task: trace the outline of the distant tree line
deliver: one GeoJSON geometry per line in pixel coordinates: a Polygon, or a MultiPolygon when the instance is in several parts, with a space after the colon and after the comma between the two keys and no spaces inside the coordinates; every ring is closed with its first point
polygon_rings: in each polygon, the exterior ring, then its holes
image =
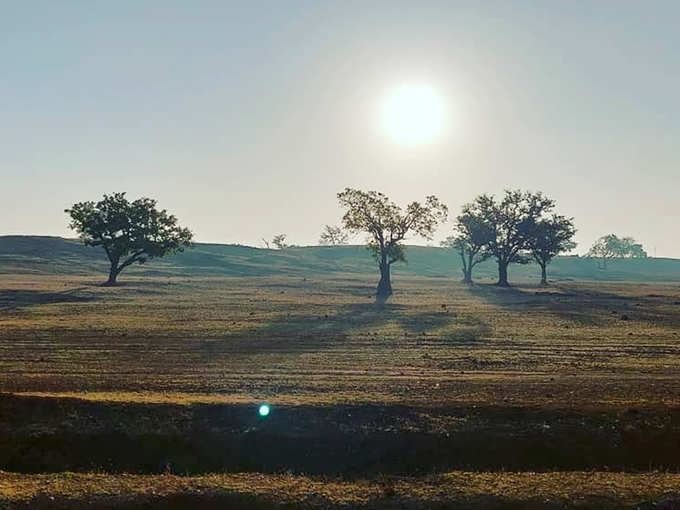
{"type": "MultiPolygon", "coordinates": [[[[462,262],[463,281],[472,285],[474,267],[487,260],[494,259],[498,272],[497,286],[509,287],[508,270],[509,264],[526,264],[533,261],[540,267],[541,284],[548,285],[547,268],[555,256],[573,250],[576,246],[573,239],[576,232],[573,219],[554,213],[555,201],[538,192],[507,190],[500,199],[484,193],[463,206],[459,215],[455,217],[453,232],[442,244],[456,253],[462,262]]],[[[178,225],[176,217],[158,209],[155,200],[143,197],[130,203],[123,192],[105,196],[98,202],[80,202],[65,210],[71,217],[70,227],[75,230],[87,246],[102,246],[110,263],[109,277],[105,285],[115,285],[119,274],[127,267],[178,252],[191,245],[193,236],[191,231],[178,225]]],[[[394,263],[406,261],[404,241],[411,234],[431,239],[438,226],[448,220],[448,208],[435,196],[427,196],[423,202],[412,202],[403,209],[380,192],[347,188],[336,196],[344,212],[341,226],[325,225],[319,240],[319,245],[334,246],[348,244],[348,233],[363,233],[367,235],[367,247],[376,261],[380,277],[376,290],[377,299],[384,302],[392,293],[391,268],[394,263]]],[[[598,239],[586,256],[597,259],[603,270],[611,258],[647,258],[644,248],[632,238],[610,234],[598,239]]],[[[271,242],[278,249],[289,248],[285,234],[277,234],[271,242]]],[[[270,241],[263,240],[266,247],[270,247],[270,241]]]]}
{"type": "Polygon", "coordinates": [[[599,267],[606,270],[608,260],[615,258],[647,258],[648,255],[641,244],[637,242],[631,237],[626,237],[620,238],[613,234],[609,234],[598,239],[588,252],[586,256],[598,259],[599,267]]]}

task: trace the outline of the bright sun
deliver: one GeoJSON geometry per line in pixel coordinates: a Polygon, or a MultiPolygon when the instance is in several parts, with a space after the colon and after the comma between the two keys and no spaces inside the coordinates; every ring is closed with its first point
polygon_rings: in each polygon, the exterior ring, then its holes
{"type": "Polygon", "coordinates": [[[446,118],[445,103],[432,87],[424,85],[403,85],[391,91],[385,99],[382,105],[381,118],[382,128],[391,138],[400,143],[419,144],[433,141],[443,130],[446,118]]]}

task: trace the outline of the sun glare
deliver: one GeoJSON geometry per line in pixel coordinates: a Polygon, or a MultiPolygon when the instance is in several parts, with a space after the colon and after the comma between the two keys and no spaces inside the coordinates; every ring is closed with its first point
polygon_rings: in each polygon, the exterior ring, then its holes
{"type": "Polygon", "coordinates": [[[389,137],[398,142],[410,144],[419,144],[433,141],[442,133],[446,119],[446,108],[443,100],[432,87],[425,85],[403,85],[391,91],[386,97],[382,105],[381,117],[382,127],[389,137]]]}

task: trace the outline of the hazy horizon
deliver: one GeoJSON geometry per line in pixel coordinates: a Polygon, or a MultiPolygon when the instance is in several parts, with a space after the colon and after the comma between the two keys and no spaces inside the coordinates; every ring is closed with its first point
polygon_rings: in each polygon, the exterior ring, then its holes
{"type": "MultiPolygon", "coordinates": [[[[183,2],[159,2],[102,4],[34,2],[6,6],[0,24],[0,58],[3,64],[0,113],[1,233],[75,237],[62,210],[80,200],[97,200],[105,193],[126,191],[130,197],[151,196],[194,231],[198,242],[262,245],[261,239],[285,232],[291,244],[315,245],[324,224],[338,224],[342,213],[334,196],[346,186],[382,191],[401,205],[433,193],[449,206],[451,218],[480,192],[500,195],[505,188],[539,189],[558,202],[558,212],[576,218],[578,253],[584,253],[597,237],[611,233],[636,237],[652,256],[680,258],[677,194],[680,189],[680,97],[679,31],[680,3],[599,1],[580,6],[563,2],[442,2],[300,2],[239,5],[207,0],[195,7],[183,2]],[[397,141],[382,127],[380,109],[393,90],[406,85],[430,86],[442,101],[445,114],[440,133],[421,145],[397,141]]],[[[450,234],[451,222],[438,230],[434,245],[450,234]]],[[[412,237],[407,244],[426,244],[412,237]]]]}

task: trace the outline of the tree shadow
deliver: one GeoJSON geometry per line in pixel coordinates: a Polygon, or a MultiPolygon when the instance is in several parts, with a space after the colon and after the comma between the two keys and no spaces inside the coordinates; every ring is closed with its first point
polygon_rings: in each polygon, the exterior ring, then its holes
{"type": "Polygon", "coordinates": [[[456,327],[445,332],[442,336],[442,340],[448,344],[454,344],[460,346],[464,346],[478,343],[493,333],[493,328],[489,325],[480,319],[475,317],[465,317],[456,321],[456,327]]]}
{"type": "Polygon", "coordinates": [[[413,314],[402,315],[394,319],[406,332],[414,334],[424,334],[430,331],[442,328],[448,325],[456,319],[456,314],[445,309],[439,311],[433,311],[413,314]]]}
{"type": "Polygon", "coordinates": [[[673,297],[656,295],[638,296],[628,296],[590,289],[582,289],[557,285],[549,287],[537,286],[529,286],[502,288],[492,284],[477,284],[470,287],[470,292],[492,304],[516,311],[530,310],[549,313],[578,324],[589,326],[611,325],[612,321],[626,321],[643,322],[680,328],[680,307],[676,310],[665,309],[663,305],[671,305],[675,302],[673,297]]]}
{"type": "Polygon", "coordinates": [[[292,306],[290,311],[284,313],[263,327],[257,328],[257,333],[262,335],[275,334],[279,336],[316,336],[320,334],[335,336],[342,336],[351,330],[368,328],[380,326],[395,318],[407,308],[403,305],[395,304],[357,303],[350,303],[334,307],[328,306],[319,307],[317,312],[299,314],[297,305],[292,306]]]}
{"type": "Polygon", "coordinates": [[[455,314],[445,311],[438,312],[408,313],[410,306],[394,303],[376,304],[378,303],[352,303],[331,307],[320,307],[316,313],[296,313],[300,309],[292,305],[290,311],[281,313],[278,317],[262,326],[256,327],[248,332],[248,347],[254,349],[277,349],[309,351],[320,350],[343,344],[350,334],[358,338],[390,336],[394,334],[394,330],[382,333],[379,328],[395,326],[400,329],[399,336],[404,333],[413,335],[424,334],[429,331],[444,327],[456,318],[455,314]]]}
{"type": "Polygon", "coordinates": [[[34,306],[46,304],[68,303],[89,302],[96,298],[92,295],[84,295],[80,293],[85,288],[77,288],[59,292],[50,292],[30,290],[14,290],[0,289],[0,311],[5,311],[28,306],[34,306]]]}

